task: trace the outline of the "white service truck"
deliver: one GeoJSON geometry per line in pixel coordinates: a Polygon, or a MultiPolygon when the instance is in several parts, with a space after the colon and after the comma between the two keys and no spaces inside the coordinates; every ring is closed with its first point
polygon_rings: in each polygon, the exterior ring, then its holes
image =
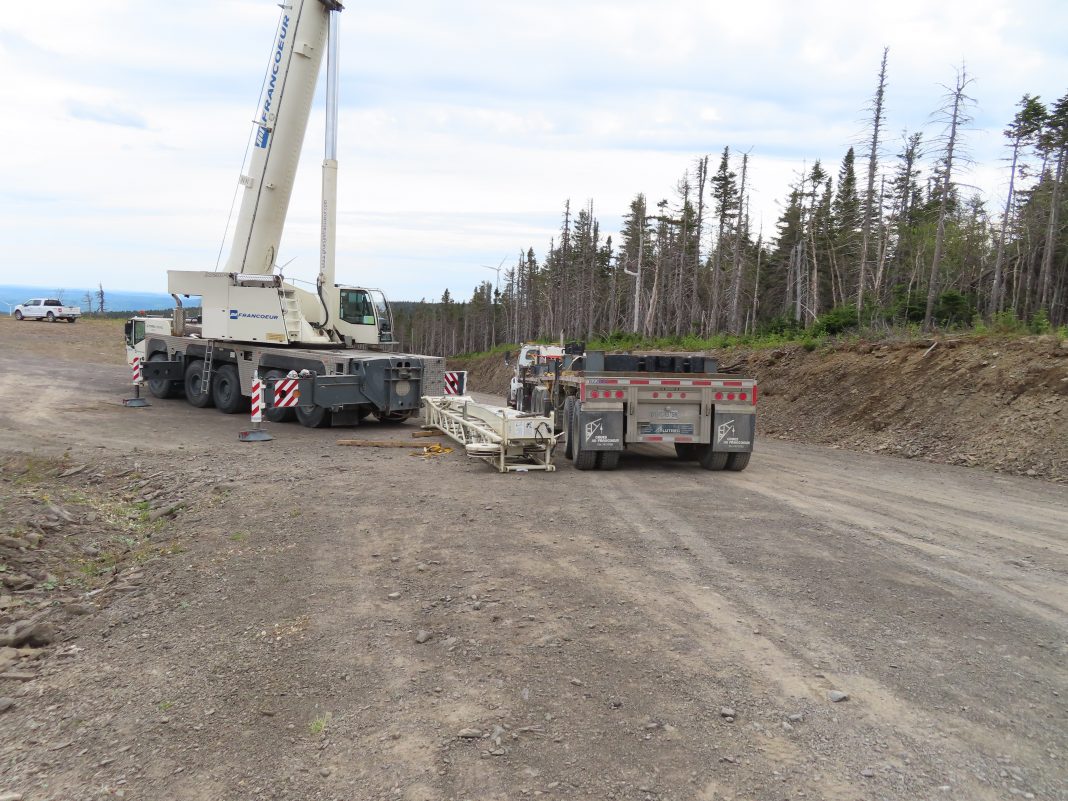
{"type": "Polygon", "coordinates": [[[172,318],[132,317],[126,324],[127,357],[140,356],[149,391],[160,399],[183,393],[190,404],[231,413],[246,410],[255,373],[268,383],[266,417],[278,422],[294,417],[308,427],[356,423],[371,413],[386,422],[401,422],[419,411],[423,395],[444,395],[444,359],[400,352],[389,305],[381,291],[335,283],[335,253],[337,196],[338,16],[344,6],[336,0],[293,0],[284,4],[271,49],[247,168],[240,178],[243,194],[228,262],[220,271],[168,271],[168,289],[177,304],[172,318]],[[323,161],[319,274],[313,290],[301,289],[283,276],[277,255],[324,52],[327,56],[325,157],[323,161]],[[272,383],[294,371],[300,374],[300,405],[295,409],[270,407],[272,383]],[[201,298],[201,319],[187,321],[182,298],[201,298]]]}
{"type": "Polygon", "coordinates": [[[44,320],[50,322],[55,322],[61,319],[73,324],[81,315],[81,309],[77,306],[65,306],[61,300],[52,298],[34,298],[14,307],[12,314],[16,320],[44,320]]]}

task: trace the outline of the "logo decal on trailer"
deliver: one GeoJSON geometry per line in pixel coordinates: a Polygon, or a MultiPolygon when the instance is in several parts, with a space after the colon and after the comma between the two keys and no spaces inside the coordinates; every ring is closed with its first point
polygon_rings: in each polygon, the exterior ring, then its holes
{"type": "Polygon", "coordinates": [[[725,438],[729,437],[733,439],[735,438],[735,420],[732,419],[718,426],[717,435],[717,442],[723,442],[725,438]]]}
{"type": "Polygon", "coordinates": [[[585,437],[587,442],[592,440],[595,435],[602,430],[602,417],[585,424],[585,437]]]}

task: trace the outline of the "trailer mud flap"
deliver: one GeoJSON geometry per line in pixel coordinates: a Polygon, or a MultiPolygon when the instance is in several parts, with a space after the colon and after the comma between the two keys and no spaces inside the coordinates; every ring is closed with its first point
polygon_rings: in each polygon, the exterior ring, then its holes
{"type": "Polygon", "coordinates": [[[721,412],[716,411],[714,415],[714,425],[712,433],[713,451],[742,452],[752,451],[755,431],[755,415],[742,413],[721,412]]]}
{"type": "Polygon", "coordinates": [[[592,451],[623,451],[623,415],[621,411],[598,410],[580,410],[577,415],[578,433],[581,438],[582,449],[592,451]]]}

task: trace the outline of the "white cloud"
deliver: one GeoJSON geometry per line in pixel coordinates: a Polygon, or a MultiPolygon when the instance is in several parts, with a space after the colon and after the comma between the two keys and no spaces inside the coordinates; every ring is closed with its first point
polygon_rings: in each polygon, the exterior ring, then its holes
{"type": "MultiPolygon", "coordinates": [[[[1008,4],[999,0],[904,0],[859,6],[839,0],[802,4],[756,0],[736,9],[697,0],[514,4],[469,0],[446,4],[418,1],[387,7],[350,5],[342,16],[341,217],[338,277],[383,287],[396,298],[438,297],[447,285],[462,295],[493,274],[485,269],[531,245],[542,255],[558,224],[566,198],[579,207],[592,197],[606,230],[622,215],[635,192],[666,198],[700,154],[752,150],[753,219],[770,235],[789,182],[817,157],[833,175],[848,145],[859,143],[883,45],[890,46],[885,165],[891,166],[901,129],[934,134],[928,118],[963,59],[975,77],[976,127],[966,141],[978,165],[968,179],[989,191],[994,209],[1003,184],[1000,132],[1025,91],[1053,100],[1063,94],[1068,55],[1057,33],[1068,29],[1068,11],[1054,0],[1008,4]]],[[[165,269],[214,267],[277,17],[271,0],[191,0],[181,4],[59,0],[46,6],[14,3],[0,23],[0,69],[18,78],[0,83],[5,119],[0,150],[0,233],[6,246],[0,281],[37,280],[73,286],[102,280],[115,288],[163,289],[165,269]]],[[[308,132],[280,260],[297,259],[286,271],[309,278],[315,270],[318,235],[315,226],[323,124],[317,108],[308,132]]]]}

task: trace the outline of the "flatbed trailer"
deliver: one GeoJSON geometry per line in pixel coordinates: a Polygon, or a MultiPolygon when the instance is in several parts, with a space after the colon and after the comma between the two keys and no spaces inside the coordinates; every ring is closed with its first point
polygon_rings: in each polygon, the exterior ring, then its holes
{"type": "Polygon", "coordinates": [[[758,390],[756,380],[718,371],[718,362],[701,354],[608,354],[592,350],[580,355],[569,354],[562,359],[523,371],[518,403],[520,409],[555,413],[557,428],[566,434],[565,458],[573,459],[576,469],[616,469],[621,453],[629,446],[643,443],[672,444],[679,459],[699,462],[704,469],[741,471],[747,467],[754,442],[758,390]]]}

